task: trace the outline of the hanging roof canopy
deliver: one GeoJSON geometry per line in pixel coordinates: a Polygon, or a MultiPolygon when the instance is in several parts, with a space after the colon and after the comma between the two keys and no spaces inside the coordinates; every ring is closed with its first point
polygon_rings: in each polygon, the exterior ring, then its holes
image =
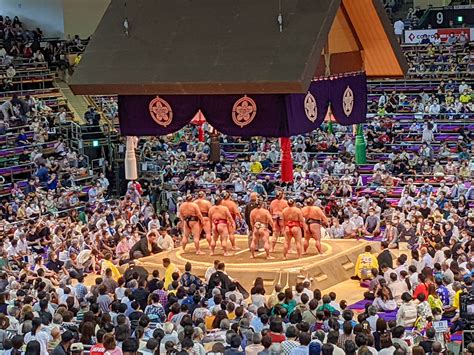
{"type": "Polygon", "coordinates": [[[136,0],[130,1],[112,0],[83,56],[70,85],[75,94],[109,94],[132,95],[161,94],[241,94],[303,93],[308,90],[311,80],[316,76],[328,74],[327,68],[329,64],[330,74],[365,70],[368,77],[401,77],[408,67],[392,32],[392,27],[379,0],[136,0]],[[283,32],[278,26],[279,2],[283,19],[283,32]],[[124,25],[125,17],[129,24],[129,34],[125,34],[124,25]]]}

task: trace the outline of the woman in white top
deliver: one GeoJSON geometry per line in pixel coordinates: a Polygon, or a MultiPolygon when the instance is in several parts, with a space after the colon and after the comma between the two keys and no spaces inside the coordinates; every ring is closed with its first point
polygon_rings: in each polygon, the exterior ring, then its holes
{"type": "Polygon", "coordinates": [[[379,350],[378,354],[381,355],[393,355],[396,349],[393,345],[393,344],[389,333],[382,334],[380,338],[380,342],[381,350],[379,350]]]}
{"type": "Polygon", "coordinates": [[[328,229],[328,233],[331,239],[340,239],[344,237],[344,229],[340,224],[338,219],[337,218],[333,218],[331,227],[328,229]]]}
{"type": "Polygon", "coordinates": [[[265,307],[265,305],[266,299],[264,295],[264,288],[258,285],[257,286],[253,288],[253,292],[251,296],[252,304],[256,306],[257,308],[264,307],[265,307]]]}
{"type": "Polygon", "coordinates": [[[27,344],[31,341],[35,340],[39,342],[41,347],[41,355],[49,355],[48,348],[49,335],[45,332],[42,331],[43,325],[42,327],[41,318],[35,317],[32,321],[32,327],[31,332],[25,334],[24,339],[24,343],[27,344]]]}

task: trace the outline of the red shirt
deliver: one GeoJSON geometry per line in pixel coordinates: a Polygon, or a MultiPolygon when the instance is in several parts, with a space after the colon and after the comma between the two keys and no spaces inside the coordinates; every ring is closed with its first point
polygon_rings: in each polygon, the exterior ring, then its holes
{"type": "Polygon", "coordinates": [[[417,286],[414,291],[413,295],[413,299],[417,299],[417,296],[420,294],[425,294],[425,300],[429,299],[428,298],[429,293],[428,292],[428,288],[429,284],[427,283],[422,283],[418,285],[417,286]]]}
{"type": "Polygon", "coordinates": [[[286,337],[282,334],[275,333],[271,332],[268,333],[268,334],[271,338],[272,339],[272,343],[280,343],[286,340],[286,337]]]}
{"type": "Polygon", "coordinates": [[[99,343],[99,344],[94,345],[90,350],[89,354],[92,355],[101,355],[105,353],[105,350],[104,345],[99,343]]]}

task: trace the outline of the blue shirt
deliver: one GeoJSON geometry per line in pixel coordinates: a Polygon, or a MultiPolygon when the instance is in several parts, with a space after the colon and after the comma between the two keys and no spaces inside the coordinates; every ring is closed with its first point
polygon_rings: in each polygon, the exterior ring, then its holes
{"type": "Polygon", "coordinates": [[[48,180],[48,169],[45,167],[40,167],[37,172],[36,175],[42,183],[43,182],[47,182],[48,180]]]}
{"type": "Polygon", "coordinates": [[[450,300],[449,293],[448,289],[443,285],[441,285],[441,286],[437,288],[436,292],[444,305],[446,306],[450,304],[450,300]]]}
{"type": "Polygon", "coordinates": [[[290,355],[307,355],[309,354],[309,350],[308,346],[305,346],[301,345],[299,346],[294,348],[290,350],[290,355]]]}
{"type": "Polygon", "coordinates": [[[253,318],[250,324],[251,328],[252,327],[256,333],[260,333],[263,329],[263,324],[260,318],[260,317],[257,316],[253,318]]]}
{"type": "Polygon", "coordinates": [[[166,314],[164,308],[161,304],[151,304],[153,305],[148,305],[145,309],[144,313],[148,316],[149,316],[150,320],[155,321],[162,323],[166,320],[166,314]]]}
{"type": "Polygon", "coordinates": [[[83,300],[87,293],[88,292],[86,286],[85,286],[81,283],[77,283],[75,287],[75,293],[78,300],[81,301],[83,300]]]}
{"type": "Polygon", "coordinates": [[[58,179],[56,177],[52,182],[48,182],[47,185],[47,189],[50,190],[55,190],[57,187],[58,183],[58,179]]]}

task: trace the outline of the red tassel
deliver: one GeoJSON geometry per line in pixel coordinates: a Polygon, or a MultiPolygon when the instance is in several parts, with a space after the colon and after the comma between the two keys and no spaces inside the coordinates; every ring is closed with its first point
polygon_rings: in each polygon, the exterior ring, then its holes
{"type": "Polygon", "coordinates": [[[281,152],[281,178],[283,182],[293,182],[293,162],[291,148],[291,140],[287,137],[280,138],[281,152]]]}
{"type": "Polygon", "coordinates": [[[204,142],[204,131],[202,126],[203,126],[202,124],[198,126],[199,142],[204,142]]]}

